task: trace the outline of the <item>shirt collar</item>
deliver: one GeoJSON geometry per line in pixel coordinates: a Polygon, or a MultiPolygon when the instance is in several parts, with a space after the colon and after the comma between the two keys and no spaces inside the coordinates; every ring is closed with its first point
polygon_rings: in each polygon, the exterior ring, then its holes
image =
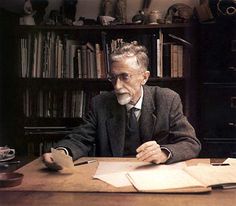
{"type": "Polygon", "coordinates": [[[140,110],[141,110],[143,99],[143,87],[141,87],[141,96],[138,101],[135,105],[130,104],[126,104],[127,111],[128,111],[132,108],[134,107],[140,110]]]}

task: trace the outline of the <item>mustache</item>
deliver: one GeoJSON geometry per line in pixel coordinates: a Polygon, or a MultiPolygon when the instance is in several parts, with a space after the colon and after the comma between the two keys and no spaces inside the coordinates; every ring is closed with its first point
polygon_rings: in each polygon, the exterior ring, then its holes
{"type": "Polygon", "coordinates": [[[121,94],[128,93],[126,90],[120,89],[122,90],[115,90],[113,91],[117,94],[121,94]]]}

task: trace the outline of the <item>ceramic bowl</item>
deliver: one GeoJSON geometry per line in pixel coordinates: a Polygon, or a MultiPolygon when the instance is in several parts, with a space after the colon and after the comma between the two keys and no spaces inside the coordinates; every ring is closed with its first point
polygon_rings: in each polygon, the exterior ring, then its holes
{"type": "Polygon", "coordinates": [[[13,172],[9,172],[11,173],[0,173],[0,187],[13,187],[21,184],[23,179],[24,174],[13,172]]]}

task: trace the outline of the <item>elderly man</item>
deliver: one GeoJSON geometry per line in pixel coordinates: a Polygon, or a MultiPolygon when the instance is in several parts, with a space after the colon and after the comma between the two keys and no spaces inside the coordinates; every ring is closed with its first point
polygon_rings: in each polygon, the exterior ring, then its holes
{"type": "MultiPolygon", "coordinates": [[[[84,119],[83,124],[74,129],[74,131],[64,139],[58,142],[57,149],[63,150],[75,160],[83,156],[87,156],[93,145],[96,144],[96,156],[116,157],[131,156],[136,156],[137,160],[155,163],[172,163],[196,157],[199,153],[201,146],[199,140],[196,138],[194,129],[187,120],[182,111],[182,104],[179,95],[170,89],[165,88],[145,86],[150,74],[147,70],[149,61],[145,47],[132,43],[124,43],[111,54],[111,72],[107,78],[113,85],[114,91],[101,94],[93,98],[91,104],[91,109],[84,119]]],[[[46,165],[53,168],[54,163],[50,152],[43,155],[43,160],[46,165]]]]}

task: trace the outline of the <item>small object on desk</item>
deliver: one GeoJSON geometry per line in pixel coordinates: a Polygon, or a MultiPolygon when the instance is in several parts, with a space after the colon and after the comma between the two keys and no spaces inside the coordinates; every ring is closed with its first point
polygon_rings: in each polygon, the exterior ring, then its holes
{"type": "Polygon", "coordinates": [[[19,164],[20,163],[19,159],[18,161],[14,161],[6,162],[8,161],[2,162],[0,162],[0,167],[5,167],[6,168],[10,166],[8,165],[15,164],[19,164]]]}
{"type": "Polygon", "coordinates": [[[228,163],[211,163],[212,166],[230,166],[230,164],[228,163]]]}
{"type": "Polygon", "coordinates": [[[15,158],[15,155],[9,155],[9,156],[2,158],[0,158],[0,162],[5,162],[11,160],[15,158]]]}
{"type": "Polygon", "coordinates": [[[4,162],[12,159],[15,158],[15,149],[12,149],[7,146],[3,146],[5,147],[0,147],[0,162],[4,162]]]}
{"type": "Polygon", "coordinates": [[[96,160],[87,160],[89,161],[85,161],[74,164],[74,166],[79,166],[80,165],[92,163],[98,161],[96,160]]]}
{"type": "Polygon", "coordinates": [[[11,173],[0,173],[0,187],[13,187],[21,184],[24,176],[23,174],[14,172],[9,172],[11,173]]]}
{"type": "Polygon", "coordinates": [[[0,163],[0,168],[8,168],[10,166],[6,163],[0,163]]]}
{"type": "Polygon", "coordinates": [[[10,164],[19,164],[20,162],[20,160],[16,160],[18,161],[14,161],[6,162],[8,161],[4,162],[1,162],[0,164],[5,164],[3,163],[7,164],[5,163],[10,164]]]}

